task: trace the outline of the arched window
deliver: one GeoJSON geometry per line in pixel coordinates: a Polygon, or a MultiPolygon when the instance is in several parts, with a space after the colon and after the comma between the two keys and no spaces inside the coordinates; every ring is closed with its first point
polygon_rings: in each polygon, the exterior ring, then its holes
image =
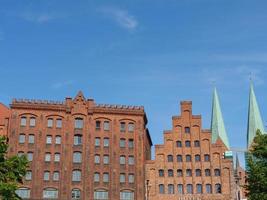
{"type": "Polygon", "coordinates": [[[190,169],[186,169],[186,176],[191,177],[192,175],[192,170],[190,169]]]}
{"type": "Polygon", "coordinates": [[[18,188],[16,191],[16,194],[20,197],[24,199],[30,198],[30,192],[31,192],[29,188],[20,187],[22,188],[18,188]]]}
{"type": "Polygon", "coordinates": [[[58,197],[58,190],[54,188],[45,188],[43,191],[43,198],[50,199],[57,199],[58,197]]]}
{"type": "Polygon", "coordinates": [[[27,122],[27,118],[25,117],[21,117],[20,122],[20,126],[26,126],[27,122]]]}
{"type": "Polygon", "coordinates": [[[109,147],[109,138],[105,137],[103,141],[103,146],[105,147],[109,147]]]}
{"type": "Polygon", "coordinates": [[[56,128],[62,128],[62,119],[56,119],[56,128]]]}
{"type": "Polygon", "coordinates": [[[134,123],[129,123],[128,126],[128,132],[134,132],[134,123]]]}
{"type": "Polygon", "coordinates": [[[186,162],[191,162],[191,155],[186,155],[186,162]]]}
{"type": "Polygon", "coordinates": [[[100,180],[100,173],[96,172],[94,174],[94,182],[99,182],[100,180]]]}
{"type": "Polygon", "coordinates": [[[210,169],[205,169],[205,176],[211,176],[211,174],[210,169]]]}
{"type": "Polygon", "coordinates": [[[195,162],[200,162],[201,160],[201,156],[199,155],[195,155],[195,162]]]}
{"type": "Polygon", "coordinates": [[[73,170],[72,173],[72,181],[77,182],[81,181],[81,171],[79,170],[73,170]]]}
{"type": "Polygon", "coordinates": [[[125,165],[126,163],[126,157],[123,155],[121,155],[120,158],[120,165],[125,165]]]}
{"type": "Polygon", "coordinates": [[[55,163],[56,162],[60,162],[60,153],[55,153],[54,158],[55,163]]]}
{"type": "Polygon", "coordinates": [[[77,200],[81,198],[81,190],[79,189],[72,189],[71,196],[72,194],[72,200],[77,200]]]}
{"type": "Polygon", "coordinates": [[[103,164],[109,164],[109,155],[104,155],[103,158],[103,164]]]}
{"type": "Polygon", "coordinates": [[[128,183],[134,183],[134,178],[135,180],[134,174],[129,174],[128,177],[128,183]]]}
{"type": "Polygon", "coordinates": [[[123,138],[120,139],[120,143],[119,143],[121,148],[125,148],[126,144],[126,140],[123,138]]]}
{"type": "Polygon", "coordinates": [[[55,144],[61,144],[61,136],[57,135],[55,138],[55,144]]]}
{"type": "Polygon", "coordinates": [[[82,153],[80,152],[74,152],[73,155],[73,163],[81,163],[82,161],[82,153]]]}
{"type": "Polygon", "coordinates": [[[195,140],[194,143],[194,147],[200,147],[200,141],[199,140],[195,140]]]}
{"type": "Polygon", "coordinates": [[[165,188],[163,184],[160,184],[159,187],[159,193],[161,194],[165,194],[165,188]]]}
{"type": "Polygon", "coordinates": [[[109,131],[110,129],[110,122],[108,121],[104,121],[104,131],[109,131]]]}
{"type": "Polygon", "coordinates": [[[26,180],[32,180],[32,172],[33,171],[29,170],[26,172],[25,179],[26,180]]]}
{"type": "Polygon", "coordinates": [[[96,164],[100,164],[100,155],[96,154],[94,157],[94,163],[96,164]]]}
{"type": "Polygon", "coordinates": [[[210,160],[210,155],[209,154],[205,154],[204,156],[204,160],[205,162],[209,162],[210,160]]]}
{"type": "Polygon", "coordinates": [[[168,163],[169,162],[173,162],[173,156],[172,155],[168,155],[167,158],[168,163]]]}
{"type": "Polygon", "coordinates": [[[36,123],[36,121],[35,117],[31,117],[30,120],[30,127],[35,127],[36,123]]]}
{"type": "Polygon", "coordinates": [[[28,151],[27,156],[28,161],[33,161],[33,152],[29,152],[28,151]]]}
{"type": "Polygon", "coordinates": [[[216,176],[220,176],[221,175],[220,170],[221,169],[214,169],[214,175],[216,176]]]}
{"type": "Polygon", "coordinates": [[[128,164],[130,165],[134,165],[135,161],[134,163],[134,156],[130,155],[128,158],[128,164]]]}
{"type": "Polygon", "coordinates": [[[53,127],[53,119],[52,118],[48,118],[47,121],[47,127],[49,128],[53,127]]]}
{"type": "Polygon", "coordinates": [[[109,181],[109,173],[105,172],[104,174],[103,172],[103,181],[104,183],[108,183],[109,181]]]}
{"type": "Polygon", "coordinates": [[[53,181],[59,181],[59,179],[60,173],[58,171],[54,171],[53,176],[53,181]]]}
{"type": "Polygon", "coordinates": [[[125,183],[126,180],[125,173],[121,173],[120,176],[120,183],[125,183]]]}
{"type": "Polygon", "coordinates": [[[201,175],[201,170],[200,169],[196,169],[195,172],[197,177],[200,177],[201,175]]]}
{"type": "Polygon", "coordinates": [[[95,126],[96,131],[97,130],[100,130],[101,128],[101,121],[96,121],[95,126]]]}
{"type": "Polygon", "coordinates": [[[168,171],[168,177],[173,177],[173,171],[174,170],[170,169],[168,171]]]}
{"type": "Polygon", "coordinates": [[[34,137],[35,139],[34,134],[29,134],[28,141],[29,144],[34,144],[34,137]]]}
{"type": "Polygon", "coordinates": [[[120,130],[121,132],[125,132],[126,130],[126,123],[124,122],[120,122],[120,130]]]}
{"type": "Polygon", "coordinates": [[[174,185],[172,184],[168,184],[168,194],[174,194],[174,185]]]}
{"type": "Polygon", "coordinates": [[[80,135],[74,135],[74,145],[81,145],[82,143],[82,136],[80,135]]]}
{"type": "Polygon", "coordinates": [[[177,155],[177,162],[182,162],[183,161],[182,156],[183,155],[177,155]]]}
{"type": "Polygon", "coordinates": [[[183,185],[182,184],[178,184],[177,186],[178,192],[178,194],[183,194],[184,193],[183,190],[183,185]]]}
{"type": "Polygon", "coordinates": [[[161,169],[159,171],[159,177],[164,177],[164,171],[165,170],[161,169]]]}
{"type": "Polygon", "coordinates": [[[50,171],[44,171],[43,181],[44,180],[45,181],[49,181],[50,179],[50,171]]]}
{"type": "Polygon", "coordinates": [[[95,190],[94,193],[94,200],[108,200],[108,191],[106,190],[95,190]]]}
{"type": "Polygon", "coordinates": [[[206,193],[211,194],[212,192],[212,188],[211,184],[206,184],[206,193]]]}
{"type": "Polygon", "coordinates": [[[191,184],[187,184],[186,186],[187,192],[187,194],[193,194],[193,185],[191,184]]]}
{"type": "Polygon", "coordinates": [[[203,193],[202,188],[202,184],[197,184],[196,186],[197,190],[197,194],[202,194],[203,193]]]}
{"type": "Polygon", "coordinates": [[[120,192],[120,200],[134,200],[134,192],[126,190],[124,190],[120,192]]]}
{"type": "Polygon", "coordinates": [[[191,143],[188,139],[186,142],[185,140],[185,146],[187,147],[191,147],[191,143]]]}
{"type": "Polygon", "coordinates": [[[75,118],[75,126],[73,126],[77,129],[82,129],[83,127],[83,118],[75,118]]]}
{"type": "Polygon", "coordinates": [[[180,141],[176,141],[176,147],[182,147],[182,142],[180,141]]]}
{"type": "Polygon", "coordinates": [[[177,175],[178,177],[182,177],[183,176],[183,172],[182,169],[178,169],[177,171],[177,175]]]}
{"type": "Polygon", "coordinates": [[[216,185],[215,183],[215,193],[221,193],[221,184],[217,183],[216,185]]]}

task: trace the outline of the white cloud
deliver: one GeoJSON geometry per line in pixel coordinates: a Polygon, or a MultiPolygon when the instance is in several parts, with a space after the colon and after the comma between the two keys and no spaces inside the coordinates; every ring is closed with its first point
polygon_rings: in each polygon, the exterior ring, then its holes
{"type": "Polygon", "coordinates": [[[57,82],[51,85],[52,88],[55,89],[61,89],[61,88],[69,86],[73,84],[73,81],[71,80],[66,80],[68,81],[57,82]]]}
{"type": "Polygon", "coordinates": [[[100,12],[104,13],[106,15],[119,24],[120,26],[129,30],[134,30],[137,28],[138,24],[138,22],[134,16],[129,14],[127,10],[125,10],[113,7],[104,7],[100,9],[100,12]]]}

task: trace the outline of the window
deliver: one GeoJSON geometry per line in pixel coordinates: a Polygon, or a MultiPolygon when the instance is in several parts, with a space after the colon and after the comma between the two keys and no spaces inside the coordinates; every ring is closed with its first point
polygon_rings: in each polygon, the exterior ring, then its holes
{"type": "Polygon", "coordinates": [[[126,123],[125,122],[121,122],[120,125],[120,130],[121,132],[125,132],[126,130],[126,123]]]}
{"type": "Polygon", "coordinates": [[[120,163],[121,165],[125,165],[126,164],[126,160],[125,156],[120,156],[120,163]]]}
{"type": "Polygon", "coordinates": [[[108,200],[108,191],[102,190],[95,190],[94,193],[94,200],[108,200]]]}
{"type": "Polygon", "coordinates": [[[159,171],[159,177],[164,177],[164,171],[165,170],[161,169],[159,171]]]}
{"type": "Polygon", "coordinates": [[[205,169],[205,176],[211,176],[211,174],[210,169],[205,169]]]}
{"type": "Polygon", "coordinates": [[[200,162],[201,160],[201,159],[200,155],[195,155],[195,162],[200,162]]]}
{"type": "Polygon", "coordinates": [[[94,182],[99,182],[100,180],[100,175],[97,171],[95,174],[94,172],[94,182]]]}
{"type": "Polygon", "coordinates": [[[191,184],[187,184],[186,189],[187,187],[187,194],[193,194],[193,185],[191,184]]]}
{"type": "Polygon", "coordinates": [[[176,147],[182,147],[182,142],[180,141],[176,141],[176,147]]]}
{"type": "Polygon", "coordinates": [[[50,177],[50,172],[49,171],[45,171],[44,173],[43,180],[45,181],[49,181],[50,177]]]}
{"type": "Polygon", "coordinates": [[[54,162],[60,162],[60,153],[55,153],[54,162]]]}
{"type": "Polygon", "coordinates": [[[75,128],[80,129],[84,128],[83,127],[83,119],[81,118],[75,118],[75,128]]]}
{"type": "Polygon", "coordinates": [[[125,175],[126,174],[122,173],[120,175],[120,183],[125,183],[125,175]]]}
{"type": "Polygon", "coordinates": [[[62,128],[62,119],[57,119],[56,122],[56,128],[62,128]]]}
{"type": "Polygon", "coordinates": [[[186,155],[186,162],[191,162],[191,155],[186,155]]]}
{"type": "Polygon", "coordinates": [[[202,184],[197,184],[197,186],[196,184],[197,194],[202,194],[202,184]]]}
{"type": "Polygon", "coordinates": [[[77,182],[81,181],[81,171],[79,170],[73,170],[72,173],[72,181],[76,181],[77,182]]]}
{"type": "Polygon", "coordinates": [[[134,183],[134,174],[129,174],[128,177],[128,182],[130,183],[134,183]]]}
{"type": "Polygon", "coordinates": [[[185,133],[190,133],[190,127],[185,127],[185,133]]]}
{"type": "Polygon", "coordinates": [[[206,184],[206,193],[211,194],[212,193],[212,189],[211,184],[206,184]]]}
{"type": "Polygon", "coordinates": [[[47,188],[43,190],[43,198],[50,199],[57,199],[58,197],[58,190],[53,188],[47,188]]]}
{"type": "Polygon", "coordinates": [[[186,169],[186,176],[191,177],[192,175],[192,170],[190,169],[186,169]]]}
{"type": "Polygon", "coordinates": [[[47,135],[46,138],[46,144],[52,144],[52,136],[51,135],[47,135]]]}
{"type": "Polygon", "coordinates": [[[24,199],[30,198],[30,189],[26,188],[19,188],[15,191],[18,196],[24,199]]]}
{"type": "Polygon", "coordinates": [[[109,121],[104,121],[104,131],[109,131],[110,129],[110,125],[109,121]]]}
{"type": "Polygon", "coordinates": [[[95,147],[100,147],[100,139],[101,138],[97,137],[95,139],[95,147]]]}
{"type": "Polygon", "coordinates": [[[19,137],[19,142],[20,144],[25,143],[25,134],[20,134],[19,137]]]}
{"type": "Polygon", "coordinates": [[[128,164],[130,165],[134,165],[135,161],[134,163],[134,156],[129,156],[128,159],[128,164]]]}
{"type": "Polygon", "coordinates": [[[57,171],[56,170],[53,174],[53,181],[59,181],[59,172],[57,171]]]}
{"type": "Polygon", "coordinates": [[[130,191],[121,191],[120,194],[120,200],[134,200],[134,192],[130,191]]]}
{"type": "Polygon", "coordinates": [[[174,185],[172,184],[168,184],[168,194],[174,194],[174,185]]]}
{"type": "Polygon", "coordinates": [[[185,146],[187,147],[191,147],[191,142],[189,141],[185,141],[185,146]]]}
{"type": "Polygon", "coordinates": [[[81,198],[81,193],[80,189],[72,189],[72,194],[71,192],[72,196],[72,199],[74,200],[78,199],[77,200],[81,198]]]}
{"type": "Polygon", "coordinates": [[[200,143],[199,140],[195,140],[197,141],[194,141],[194,146],[196,147],[200,147],[200,143]]]}
{"type": "Polygon", "coordinates": [[[30,120],[30,127],[34,127],[36,124],[36,119],[33,117],[31,117],[30,120]]]}
{"type": "Polygon", "coordinates": [[[109,181],[109,173],[103,173],[103,181],[104,183],[108,183],[109,181]]]}
{"type": "Polygon", "coordinates": [[[165,188],[163,184],[160,184],[159,187],[159,192],[160,194],[164,194],[165,192],[165,188]]]}
{"type": "Polygon", "coordinates": [[[28,151],[27,156],[28,161],[32,161],[33,159],[33,152],[29,152],[28,151]]]}
{"type": "Polygon", "coordinates": [[[220,176],[221,172],[220,174],[220,169],[215,169],[214,172],[215,177],[216,176],[220,176]]]}
{"type": "Polygon", "coordinates": [[[168,163],[169,162],[173,162],[173,156],[172,155],[168,155],[167,158],[168,163]]]}
{"type": "Polygon", "coordinates": [[[34,135],[32,134],[30,134],[28,138],[28,143],[30,144],[34,144],[34,135]]]}
{"type": "Polygon", "coordinates": [[[182,156],[183,155],[177,155],[177,162],[182,162],[183,161],[182,156]]]}
{"type": "Polygon", "coordinates": [[[26,126],[27,120],[27,118],[25,117],[21,117],[20,124],[20,126],[26,126]]]}
{"type": "Polygon", "coordinates": [[[128,132],[134,132],[134,123],[129,123],[128,126],[128,132]]]}
{"type": "Polygon", "coordinates": [[[134,140],[133,139],[129,139],[128,142],[128,147],[130,148],[134,148],[134,140]]]}
{"type": "Polygon", "coordinates": [[[45,162],[50,162],[51,160],[51,153],[45,153],[45,162]]]}
{"type": "Polygon", "coordinates": [[[201,176],[201,170],[200,169],[196,169],[195,172],[196,176],[199,177],[201,176]]]}
{"type": "Polygon", "coordinates": [[[104,155],[103,158],[103,163],[105,164],[109,164],[109,155],[104,155]]]}
{"type": "Polygon", "coordinates": [[[177,171],[177,175],[178,177],[182,177],[183,176],[183,172],[182,169],[178,169],[177,171]]]}
{"type": "Polygon", "coordinates": [[[96,125],[95,129],[96,127],[96,130],[100,130],[101,128],[101,122],[100,121],[96,121],[95,127],[96,125]]]}
{"type": "Polygon", "coordinates": [[[104,138],[104,147],[109,147],[109,138],[104,138]]]}
{"type": "Polygon", "coordinates": [[[82,136],[80,135],[75,135],[74,138],[74,145],[81,145],[82,143],[82,136]]]}
{"type": "Polygon", "coordinates": [[[100,164],[100,155],[95,155],[94,160],[95,164],[100,164]]]}
{"type": "Polygon", "coordinates": [[[74,152],[73,155],[73,163],[81,163],[82,161],[82,153],[80,152],[74,152]]]}
{"type": "Polygon", "coordinates": [[[168,177],[173,177],[173,171],[174,170],[170,169],[168,171],[168,177]]]}
{"type": "Polygon", "coordinates": [[[55,138],[55,144],[61,144],[61,136],[57,135],[55,138]]]}
{"type": "Polygon", "coordinates": [[[215,193],[221,193],[221,184],[217,183],[216,185],[215,183],[215,193]]]}
{"type": "Polygon", "coordinates": [[[51,128],[52,126],[53,128],[53,119],[51,118],[50,117],[47,121],[47,127],[51,128]]]}
{"type": "Polygon", "coordinates": [[[177,186],[178,192],[178,194],[183,194],[183,185],[182,184],[178,184],[177,186]]]}
{"type": "Polygon", "coordinates": [[[25,176],[25,180],[28,180],[26,181],[32,180],[32,171],[27,171],[25,176]]]}
{"type": "Polygon", "coordinates": [[[210,156],[207,154],[204,155],[204,160],[205,162],[209,162],[210,160],[210,156]]]}
{"type": "Polygon", "coordinates": [[[24,152],[23,151],[19,151],[17,155],[19,156],[17,157],[20,157],[24,155],[24,152]]]}
{"type": "Polygon", "coordinates": [[[121,148],[125,148],[126,144],[125,146],[125,139],[122,139],[121,137],[120,142],[120,146],[121,148]]]}

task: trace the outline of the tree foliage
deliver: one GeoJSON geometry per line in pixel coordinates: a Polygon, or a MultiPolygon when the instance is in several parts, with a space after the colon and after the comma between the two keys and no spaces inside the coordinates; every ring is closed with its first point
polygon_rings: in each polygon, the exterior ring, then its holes
{"type": "Polygon", "coordinates": [[[246,188],[248,192],[248,196],[249,200],[267,200],[267,134],[263,134],[258,130],[255,138],[254,139],[252,146],[248,154],[247,161],[247,183],[246,188]]]}
{"type": "Polygon", "coordinates": [[[24,175],[25,176],[28,163],[26,156],[20,156],[22,157],[17,156],[7,157],[8,145],[8,141],[6,137],[4,137],[0,136],[0,199],[3,200],[16,200],[20,199],[15,192],[18,186],[18,184],[22,184],[23,180],[24,175]]]}

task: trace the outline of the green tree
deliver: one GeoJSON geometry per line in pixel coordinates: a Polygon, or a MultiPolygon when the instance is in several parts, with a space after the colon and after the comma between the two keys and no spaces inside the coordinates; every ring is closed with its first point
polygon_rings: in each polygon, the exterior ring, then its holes
{"type": "Polygon", "coordinates": [[[3,200],[16,200],[20,199],[16,193],[15,192],[18,187],[18,185],[23,183],[23,177],[25,176],[28,163],[26,156],[19,157],[17,156],[7,157],[8,145],[8,139],[5,137],[0,136],[0,199],[3,200]]]}
{"type": "Polygon", "coordinates": [[[263,134],[258,130],[255,138],[254,139],[252,146],[248,154],[247,161],[247,185],[244,187],[246,188],[248,192],[248,196],[249,200],[267,200],[267,134],[263,134]]]}

